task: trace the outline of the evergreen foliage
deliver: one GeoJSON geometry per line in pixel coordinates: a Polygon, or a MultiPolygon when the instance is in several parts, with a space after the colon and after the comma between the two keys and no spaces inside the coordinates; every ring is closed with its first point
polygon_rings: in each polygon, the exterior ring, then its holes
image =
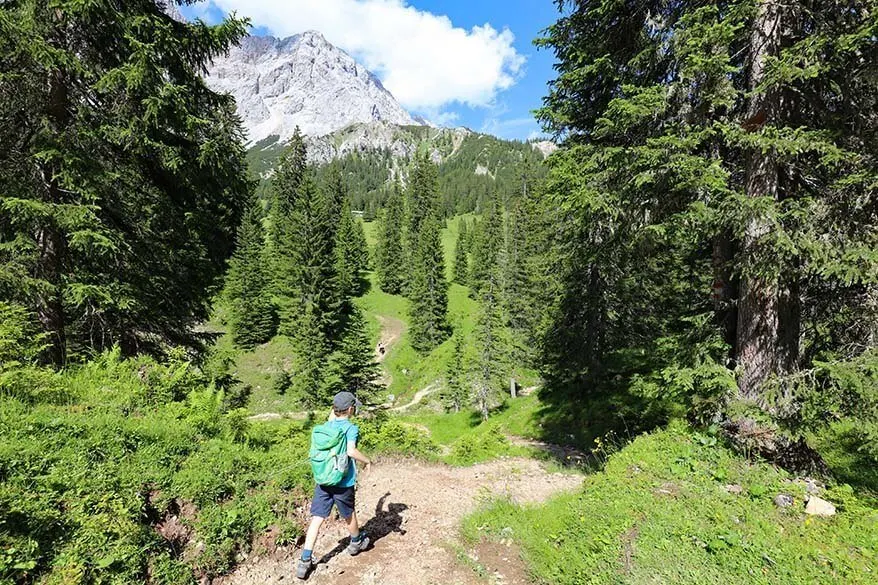
{"type": "MultiPolygon", "coordinates": [[[[395,182],[401,181],[408,184],[415,159],[427,152],[439,158],[438,175],[441,213],[446,217],[469,213],[483,213],[496,193],[511,193],[520,189],[522,173],[529,169],[539,177],[546,172],[542,164],[544,156],[531,143],[504,140],[488,135],[468,132],[462,135],[452,136],[457,131],[440,130],[424,127],[399,127],[391,129],[398,144],[408,145],[416,154],[410,157],[400,157],[387,150],[369,150],[352,152],[317,168],[318,182],[323,183],[328,173],[339,172],[352,197],[351,207],[356,211],[362,211],[365,220],[370,221],[376,218],[380,209],[386,206],[395,182]]],[[[247,155],[254,175],[265,177],[275,167],[282,151],[282,145],[277,143],[277,137],[271,137],[252,146],[247,155]]],[[[332,136],[336,140],[345,140],[347,133],[357,131],[355,126],[332,136]]]]}
{"type": "Polygon", "coordinates": [[[351,212],[349,202],[343,204],[336,236],[336,268],[343,298],[350,298],[358,296],[364,292],[367,284],[365,277],[370,265],[368,247],[361,222],[356,219],[351,212]]]}
{"type": "Polygon", "coordinates": [[[438,213],[439,198],[438,183],[438,170],[426,151],[422,151],[415,156],[406,192],[405,208],[406,220],[403,235],[403,252],[405,261],[412,269],[403,272],[403,291],[407,296],[411,296],[415,271],[421,259],[421,240],[423,225],[426,219],[438,213]]]}
{"type": "Polygon", "coordinates": [[[41,353],[45,348],[46,334],[40,332],[39,326],[35,318],[23,307],[0,301],[0,373],[10,370],[23,365],[32,365],[36,363],[41,353]]]}
{"type": "Polygon", "coordinates": [[[170,345],[201,346],[202,336],[193,333],[193,326],[207,318],[213,293],[229,257],[242,210],[253,188],[247,174],[242,132],[231,98],[209,90],[201,77],[213,57],[225,52],[245,34],[246,21],[232,17],[215,26],[178,22],[167,16],[156,2],[107,3],[60,0],[56,2],[5,2],[0,8],[0,250],[0,298],[14,300],[37,314],[42,330],[49,334],[46,358],[59,366],[72,354],[119,345],[127,355],[146,350],[160,352],[170,345]]]}
{"type": "Polygon", "coordinates": [[[320,175],[323,183],[316,184],[317,173],[307,166],[307,152],[301,135],[297,132],[290,141],[283,155],[272,183],[273,195],[269,224],[271,237],[266,245],[275,277],[273,291],[280,318],[278,332],[291,338],[294,350],[293,370],[279,387],[289,391],[306,406],[313,407],[327,402],[335,392],[343,389],[362,394],[361,400],[374,396],[376,372],[361,316],[352,299],[362,293],[365,286],[364,273],[368,267],[368,251],[362,226],[351,214],[349,194],[337,169],[320,175]]]}
{"type": "Polygon", "coordinates": [[[554,388],[582,397],[611,401],[617,414],[654,422],[684,408],[708,420],[733,396],[774,414],[799,411],[802,403],[785,380],[823,359],[853,359],[875,343],[876,245],[875,195],[878,124],[876,117],[876,14],[868,2],[856,2],[842,10],[830,2],[747,2],[581,3],[558,1],[566,12],[539,43],[556,51],[558,73],[539,115],[547,130],[566,140],[563,150],[551,158],[547,205],[558,210],[555,241],[553,316],[543,330],[545,367],[554,388]],[[771,392],[778,384],[788,391],[771,392]]]}
{"type": "MultiPolygon", "coordinates": [[[[473,233],[472,257],[469,283],[476,298],[482,292],[496,274],[501,252],[504,248],[503,227],[503,211],[497,198],[494,198],[484,217],[477,225],[473,233]]],[[[494,294],[499,294],[496,290],[494,294]]]]}
{"type": "MultiPolygon", "coordinates": [[[[339,330],[342,317],[342,298],[336,265],[334,216],[331,205],[323,191],[317,188],[310,174],[306,173],[285,219],[287,226],[283,239],[276,246],[276,251],[288,266],[287,272],[281,275],[286,287],[280,290],[280,333],[295,338],[302,328],[316,327],[318,335],[325,339],[334,339],[339,330]]],[[[302,333],[306,338],[310,338],[310,333],[302,333]]]]}
{"type": "Polygon", "coordinates": [[[338,392],[344,390],[354,393],[361,401],[368,403],[373,402],[379,389],[377,382],[379,375],[379,368],[374,359],[369,339],[366,332],[365,323],[362,313],[355,306],[347,319],[343,335],[335,350],[329,356],[327,362],[327,372],[324,377],[324,398],[327,402],[338,392]]]}
{"type": "Polygon", "coordinates": [[[465,365],[464,339],[462,333],[456,332],[453,336],[453,352],[451,361],[449,361],[446,373],[446,380],[447,388],[443,395],[444,402],[447,408],[455,412],[459,412],[471,402],[467,385],[467,373],[465,365]]]}
{"type": "Polygon", "coordinates": [[[487,420],[491,410],[499,404],[504,387],[508,380],[510,342],[504,321],[499,292],[498,274],[499,270],[495,268],[484,285],[479,297],[482,311],[476,326],[476,340],[477,354],[472,364],[473,376],[473,399],[483,420],[487,420]]]}
{"type": "Polygon", "coordinates": [[[397,186],[391,193],[387,201],[387,206],[381,219],[379,239],[376,256],[376,267],[379,283],[382,290],[390,294],[401,294],[403,287],[403,283],[406,267],[403,245],[403,231],[405,212],[402,194],[397,186]]]}
{"type": "Polygon", "coordinates": [[[275,334],[277,325],[275,307],[270,296],[271,279],[267,262],[261,203],[255,200],[245,213],[237,236],[237,248],[231,259],[226,280],[226,294],[231,314],[230,321],[232,336],[236,345],[243,348],[250,348],[270,340],[275,334]]]}
{"type": "Polygon", "coordinates": [[[270,235],[268,243],[268,250],[273,278],[272,288],[276,303],[280,306],[295,296],[296,288],[298,284],[298,270],[294,250],[297,245],[298,236],[293,217],[297,199],[301,198],[301,191],[307,168],[306,150],[302,136],[297,129],[280,157],[276,172],[271,183],[270,235]]]}
{"type": "Polygon", "coordinates": [[[447,320],[448,288],[445,273],[445,266],[440,236],[440,225],[435,215],[427,215],[420,224],[418,243],[410,288],[410,326],[412,347],[421,353],[429,353],[449,337],[449,329],[447,320]]]}
{"type": "Polygon", "coordinates": [[[469,259],[466,247],[467,245],[466,232],[460,232],[455,246],[453,270],[453,282],[467,287],[469,279],[469,259]]]}

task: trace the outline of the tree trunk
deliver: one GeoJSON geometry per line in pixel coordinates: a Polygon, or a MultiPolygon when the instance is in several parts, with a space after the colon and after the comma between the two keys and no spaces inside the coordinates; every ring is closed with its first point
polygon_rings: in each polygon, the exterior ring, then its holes
{"type": "Polygon", "coordinates": [[[785,373],[792,373],[798,370],[800,357],[801,319],[801,303],[799,282],[795,276],[791,276],[783,285],[781,289],[778,308],[779,312],[779,337],[778,368],[785,373]]]}
{"type": "Polygon", "coordinates": [[[54,227],[44,227],[39,230],[36,237],[40,253],[37,270],[39,278],[46,281],[51,285],[49,289],[39,295],[37,302],[37,315],[43,329],[48,335],[48,347],[46,351],[46,359],[51,363],[60,367],[66,363],[66,342],[65,319],[60,280],[63,240],[54,227]]]}
{"type": "MultiPolygon", "coordinates": [[[[43,328],[49,335],[49,347],[47,351],[47,357],[50,362],[59,367],[66,363],[66,321],[63,303],[62,275],[66,245],[65,240],[53,218],[47,217],[35,235],[40,253],[36,270],[37,277],[49,285],[45,291],[40,293],[37,302],[37,314],[43,328]]],[[[58,69],[51,74],[46,114],[53,124],[53,131],[59,135],[66,131],[70,118],[68,110],[69,98],[66,74],[58,69]]],[[[45,201],[51,205],[63,204],[63,192],[59,181],[60,169],[57,162],[51,161],[38,163],[45,188],[45,201]]]]}
{"type": "MultiPolygon", "coordinates": [[[[740,397],[761,402],[760,390],[766,379],[777,369],[778,313],[778,289],[776,277],[754,276],[752,267],[742,278],[737,331],[737,358],[742,371],[738,381],[740,397]]],[[[773,1],[762,1],[759,6],[753,25],[750,42],[750,91],[755,90],[764,80],[766,57],[778,54],[781,35],[781,7],[773,1]]],[[[773,154],[755,150],[750,153],[747,166],[746,193],[748,197],[777,197],[779,176],[777,164],[773,154]]],[[[770,90],[752,94],[747,115],[748,119],[764,118],[770,121],[776,118],[779,112],[777,91],[770,90]]],[[[759,240],[770,231],[770,225],[765,219],[756,217],[749,221],[742,244],[742,256],[748,261],[759,257],[759,240]]]]}
{"type": "MultiPolygon", "coordinates": [[[[736,343],[737,323],[737,308],[734,301],[738,294],[738,284],[733,269],[735,247],[730,233],[726,231],[715,238],[713,246],[713,262],[714,275],[713,298],[716,323],[722,328],[724,340],[730,348],[730,359],[734,363],[734,348],[736,343]]],[[[732,362],[728,367],[735,367],[732,362]]]]}
{"type": "Polygon", "coordinates": [[[589,370],[589,374],[593,376],[600,363],[601,351],[603,347],[603,331],[605,324],[603,308],[603,289],[600,274],[600,269],[594,264],[589,267],[589,278],[588,282],[589,304],[586,325],[585,362],[589,370]]]}

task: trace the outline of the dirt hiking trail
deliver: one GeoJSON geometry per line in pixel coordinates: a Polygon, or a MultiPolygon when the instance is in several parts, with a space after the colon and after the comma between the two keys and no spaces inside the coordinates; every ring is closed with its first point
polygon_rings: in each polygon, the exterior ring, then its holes
{"type": "MultiPolygon", "coordinates": [[[[533,503],[543,501],[561,492],[574,490],[581,485],[584,477],[574,474],[547,472],[543,464],[533,460],[516,458],[501,460],[466,468],[459,468],[414,462],[383,461],[374,466],[370,474],[359,477],[357,509],[360,522],[372,538],[373,547],[356,557],[346,555],[347,531],[341,520],[332,519],[325,524],[314,553],[321,562],[306,583],[318,585],[528,585],[530,581],[516,549],[506,544],[484,543],[468,553],[471,563],[482,567],[481,576],[458,559],[460,549],[458,531],[461,520],[486,499],[507,497],[518,503],[533,503]]],[[[252,555],[229,576],[213,581],[214,585],[257,585],[275,583],[300,584],[294,573],[299,550],[289,546],[264,556],[252,555]]]]}
{"type": "Polygon", "coordinates": [[[405,325],[401,320],[391,317],[380,315],[376,317],[381,326],[380,338],[375,350],[375,358],[378,363],[383,362],[387,356],[390,350],[400,339],[405,329],[405,325]],[[382,347],[385,351],[380,351],[382,347]]]}

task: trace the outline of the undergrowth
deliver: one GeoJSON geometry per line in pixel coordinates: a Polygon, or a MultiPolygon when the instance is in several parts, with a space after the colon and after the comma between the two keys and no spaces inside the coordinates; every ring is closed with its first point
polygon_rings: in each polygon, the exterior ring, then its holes
{"type": "Polygon", "coordinates": [[[846,485],[833,485],[820,494],[838,507],[838,515],[832,518],[807,518],[802,511],[806,485],[771,465],[749,462],[719,444],[716,437],[695,433],[678,422],[667,429],[639,437],[608,460],[603,471],[588,477],[582,492],[561,497],[541,506],[521,507],[506,501],[496,501],[465,520],[464,533],[469,540],[508,538],[512,534],[537,580],[554,585],[601,583],[662,583],[721,584],[738,582],[776,584],[825,583],[849,584],[874,582],[878,544],[878,510],[846,485]],[[781,492],[795,497],[791,508],[777,508],[772,499],[781,492]],[[738,495],[729,490],[729,486],[741,486],[738,495]]]}
{"type": "MultiPolygon", "coordinates": [[[[179,356],[163,364],[147,358],[124,360],[114,351],[85,365],[57,373],[36,368],[7,369],[0,394],[0,583],[187,583],[228,572],[258,536],[271,528],[277,545],[294,543],[301,534],[303,519],[297,511],[305,502],[313,485],[308,458],[309,431],[316,419],[251,423],[234,392],[218,390],[206,373],[179,356]],[[183,533],[172,537],[161,533],[162,524],[172,515],[179,515],[183,533]]],[[[429,458],[438,448],[421,433],[394,420],[383,417],[361,421],[364,448],[376,453],[400,453],[429,458]]]]}

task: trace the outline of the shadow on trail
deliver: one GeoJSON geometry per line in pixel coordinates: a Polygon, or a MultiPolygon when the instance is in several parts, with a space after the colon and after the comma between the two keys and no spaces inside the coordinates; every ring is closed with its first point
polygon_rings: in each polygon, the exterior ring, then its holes
{"type": "MultiPolygon", "coordinates": [[[[370,539],[369,551],[373,548],[376,542],[392,533],[407,534],[402,527],[403,521],[402,513],[408,509],[408,505],[401,503],[391,503],[387,505],[387,511],[383,510],[385,503],[391,494],[388,492],[381,497],[376,506],[374,517],[361,527],[361,533],[365,533],[370,539]]],[[[319,564],[325,564],[341,553],[347,548],[349,541],[348,536],[338,541],[337,546],[327,553],[320,559],[319,564]]]]}

